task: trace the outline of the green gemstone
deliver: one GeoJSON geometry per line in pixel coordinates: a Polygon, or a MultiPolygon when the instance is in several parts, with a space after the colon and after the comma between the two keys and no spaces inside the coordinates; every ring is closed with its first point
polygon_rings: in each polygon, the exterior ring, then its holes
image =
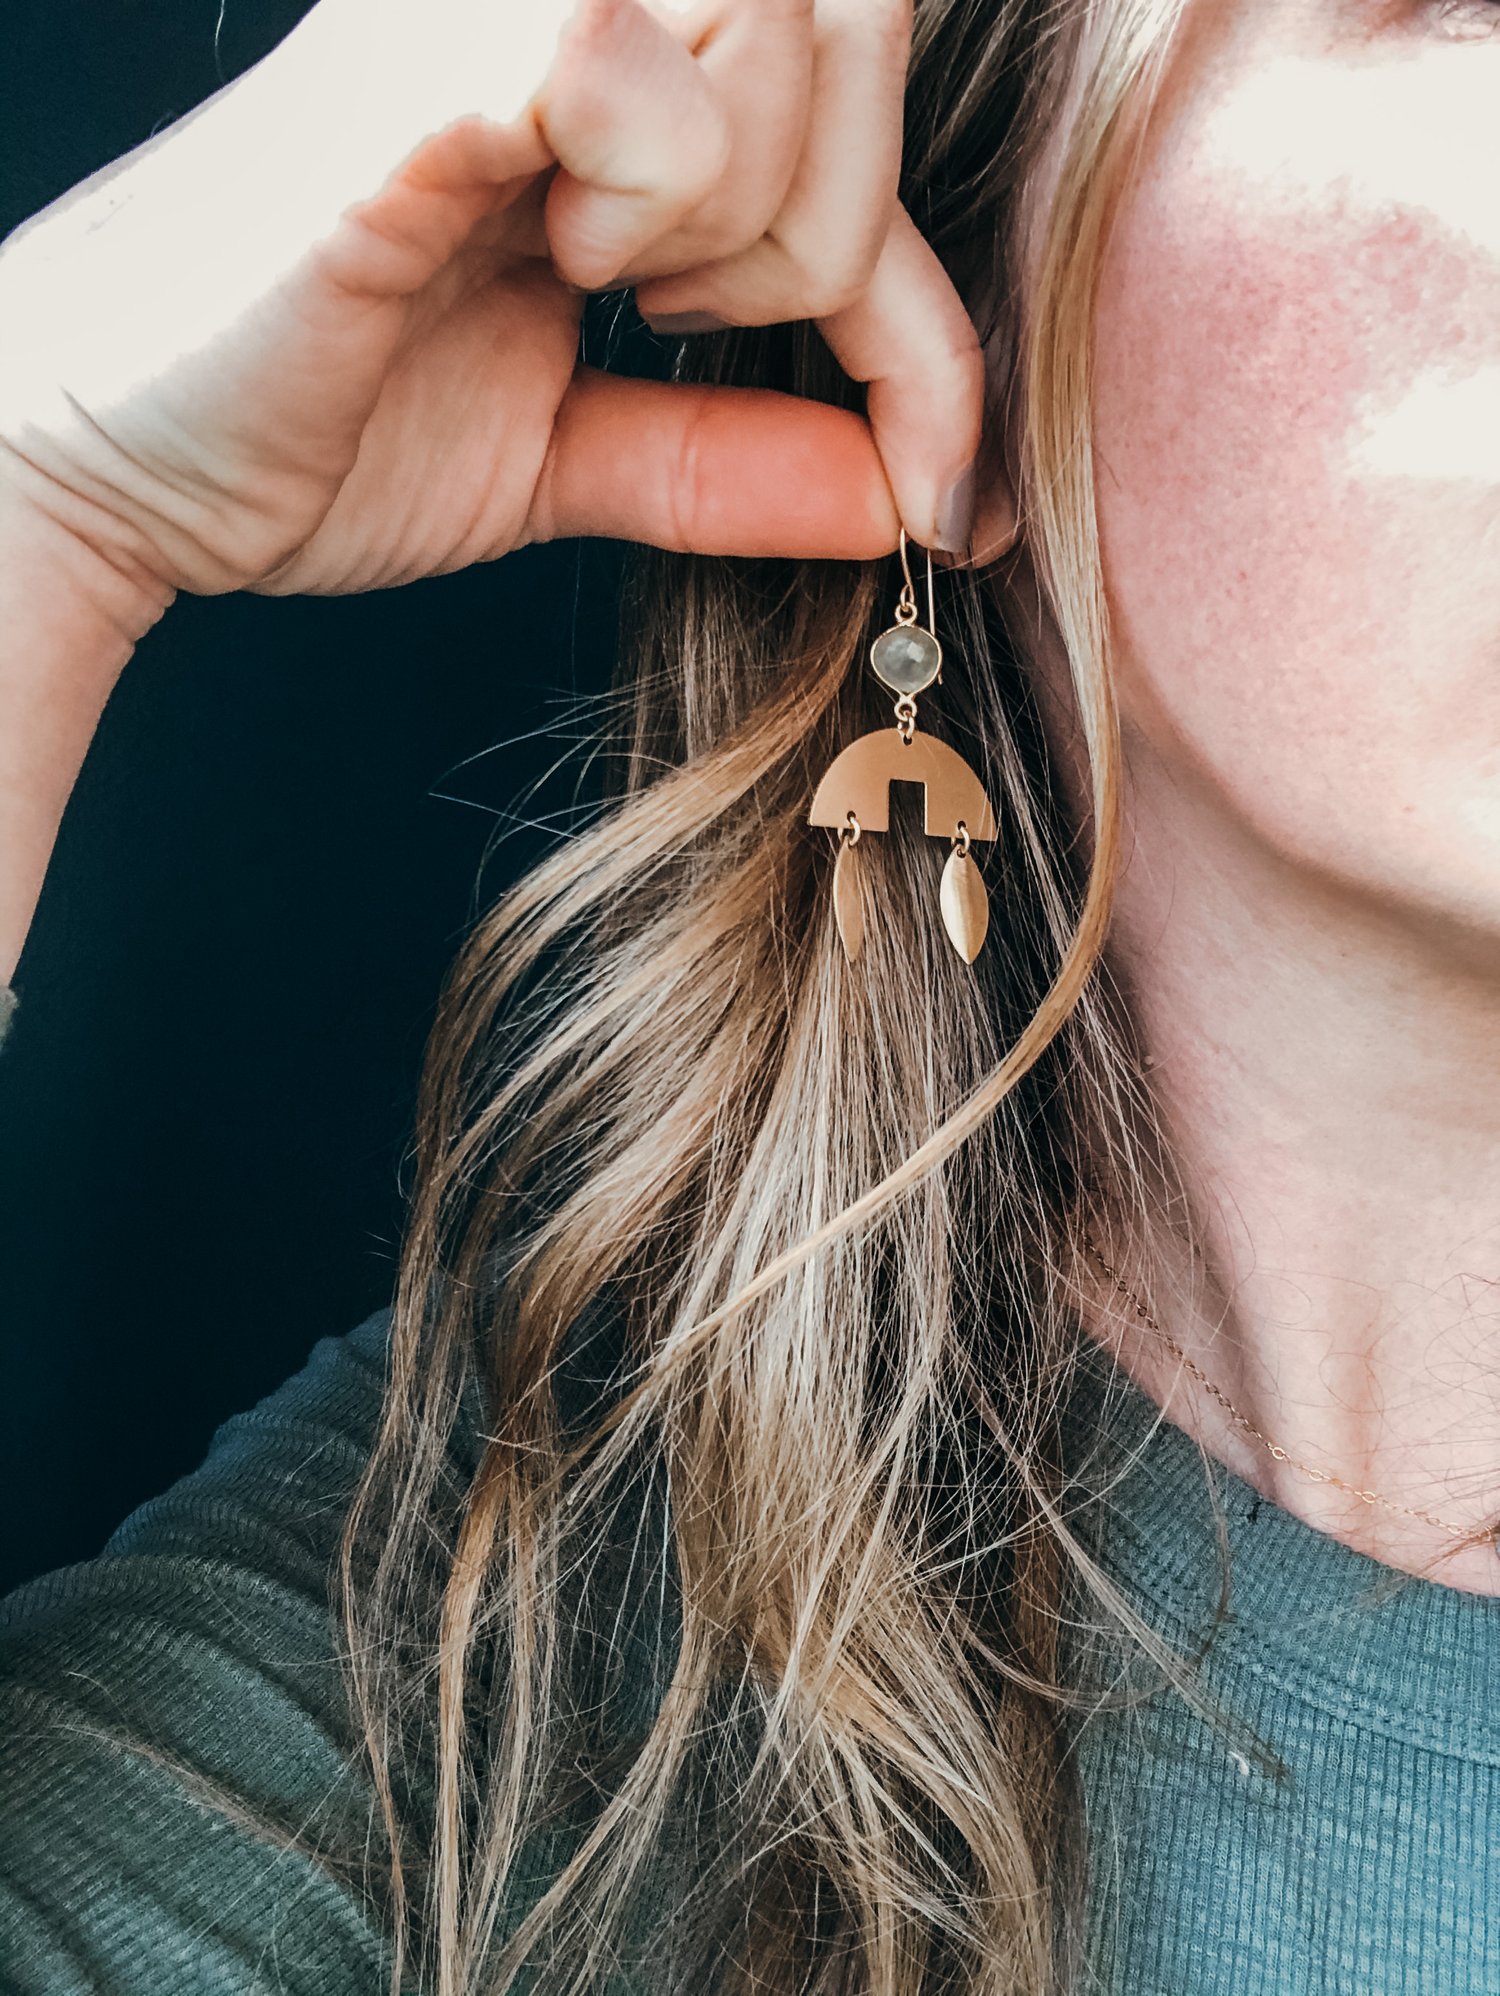
{"type": "Polygon", "coordinates": [[[899,694],[915,695],[931,685],[937,676],[942,662],[942,650],[938,641],[930,632],[915,626],[896,626],[877,636],[871,647],[871,663],[876,674],[885,685],[899,694]]]}

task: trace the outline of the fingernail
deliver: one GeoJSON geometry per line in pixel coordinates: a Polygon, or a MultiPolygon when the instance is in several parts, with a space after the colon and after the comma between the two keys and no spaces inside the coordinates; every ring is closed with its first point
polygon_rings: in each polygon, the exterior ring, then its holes
{"type": "Polygon", "coordinates": [[[670,336],[723,331],[728,329],[727,323],[706,312],[684,312],[675,314],[643,315],[646,324],[653,332],[670,336]]]}
{"type": "Polygon", "coordinates": [[[940,499],[936,514],[934,546],[952,554],[964,554],[968,551],[974,523],[976,500],[975,466],[971,464],[946,490],[940,499]]]}

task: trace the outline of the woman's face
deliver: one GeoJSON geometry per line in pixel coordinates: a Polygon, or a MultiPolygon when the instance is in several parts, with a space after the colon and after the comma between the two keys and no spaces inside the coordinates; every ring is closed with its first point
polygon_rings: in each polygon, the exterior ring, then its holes
{"type": "Polygon", "coordinates": [[[1192,0],[1139,183],[1122,209],[1103,275],[1097,334],[1096,430],[1099,513],[1128,753],[1138,790],[1203,802],[1309,881],[1430,922],[1485,956],[1500,935],[1500,0],[1192,0]]]}

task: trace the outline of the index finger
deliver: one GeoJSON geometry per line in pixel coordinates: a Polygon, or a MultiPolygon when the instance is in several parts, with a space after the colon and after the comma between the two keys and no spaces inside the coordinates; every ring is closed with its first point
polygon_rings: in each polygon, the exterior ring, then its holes
{"type": "Polygon", "coordinates": [[[979,449],[984,405],[984,360],[976,329],[942,264],[903,207],[898,205],[868,286],[856,302],[815,323],[846,374],[868,384],[866,413],[904,526],[917,542],[954,553],[966,552],[974,500],[973,465],[979,449]]]}

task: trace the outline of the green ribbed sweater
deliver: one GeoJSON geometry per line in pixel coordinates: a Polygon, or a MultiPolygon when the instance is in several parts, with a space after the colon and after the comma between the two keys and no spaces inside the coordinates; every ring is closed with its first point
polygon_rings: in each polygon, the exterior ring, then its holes
{"type": "MultiPolygon", "coordinates": [[[[1215,1731],[1169,1690],[1080,1724],[1074,1742],[1095,1883],[1088,1902],[1089,1988],[1130,1996],[1500,1996],[1500,1602],[1400,1576],[1317,1533],[1202,1456],[1115,1367],[1090,1347],[1072,1408],[1070,1443],[1124,1469],[1087,1528],[1114,1579],[1157,1630],[1185,1642],[1206,1630],[1218,1581],[1208,1477],[1220,1496],[1232,1559],[1232,1608],[1210,1647],[1203,1682],[1244,1733],[1215,1731]]],[[[387,1954],[356,1880],[311,1853],[357,1842],[368,1801],[351,1769],[349,1728],[339,1695],[325,1578],[342,1511],[370,1442],[381,1390],[388,1317],[382,1312],[344,1336],[321,1340],[301,1374],[217,1432],[203,1467],[127,1519],[96,1560],[40,1578],[0,1602],[0,1988],[12,1996],[384,1996],[387,1954]]],[[[472,1424],[455,1438],[455,1469],[463,1475],[478,1452],[472,1424]]],[[[1091,1678],[1107,1660],[1078,1651],[1078,1674],[1091,1678]]]]}

